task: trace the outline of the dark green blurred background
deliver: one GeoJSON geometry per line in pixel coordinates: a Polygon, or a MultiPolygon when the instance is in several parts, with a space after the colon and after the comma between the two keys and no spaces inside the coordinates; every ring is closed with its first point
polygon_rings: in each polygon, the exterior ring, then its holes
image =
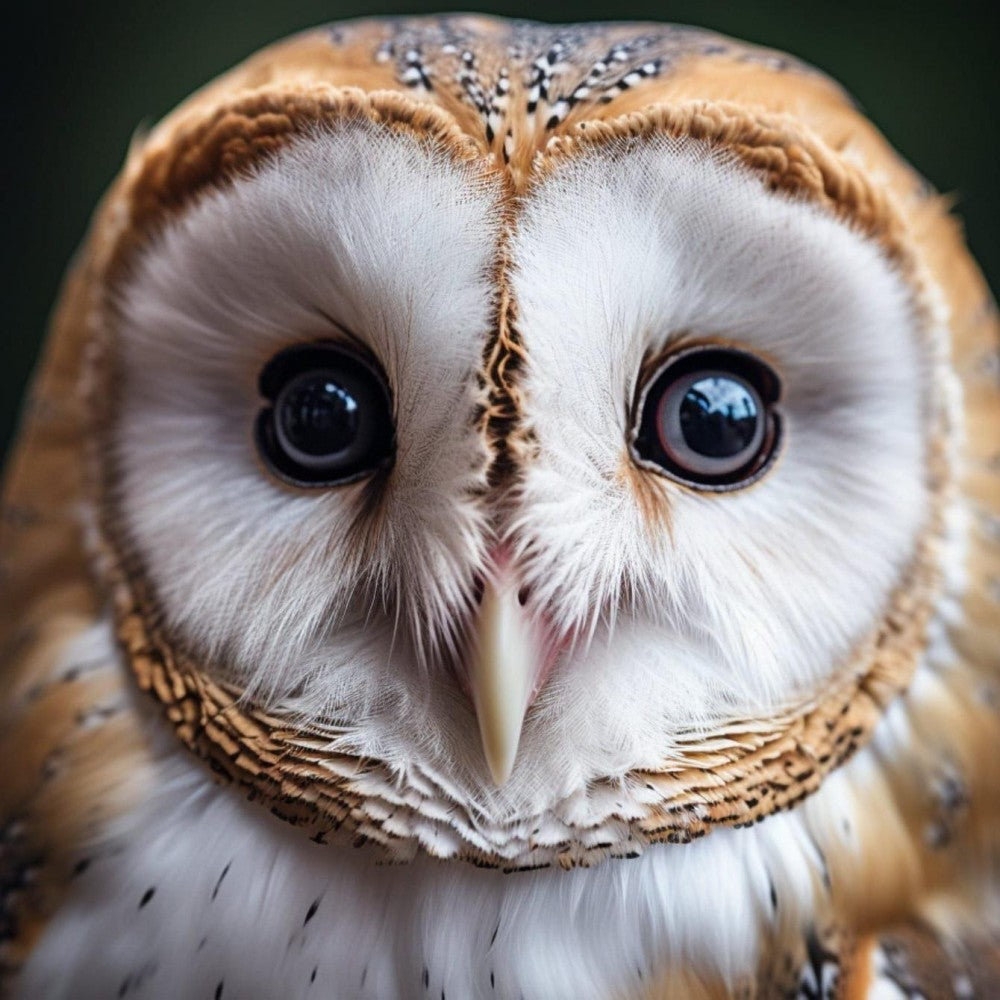
{"type": "MultiPolygon", "coordinates": [[[[243,0],[188,0],[151,4],[97,0],[72,6],[40,3],[18,7],[18,27],[6,20],[3,67],[9,78],[2,100],[5,181],[3,188],[8,319],[0,343],[0,452],[6,446],[63,269],[84,234],[90,211],[119,167],[134,129],[163,115],[193,89],[264,44],[297,30],[346,16],[437,11],[440,5],[403,0],[243,0]]],[[[953,193],[972,246],[994,289],[1000,287],[999,204],[996,181],[998,125],[998,32],[988,5],[919,0],[907,3],[722,0],[718,2],[625,0],[502,2],[461,4],[463,9],[557,21],[597,19],[651,19],[697,24],[790,52],[822,68],[842,82],[900,151],[942,191],[953,193]]]]}

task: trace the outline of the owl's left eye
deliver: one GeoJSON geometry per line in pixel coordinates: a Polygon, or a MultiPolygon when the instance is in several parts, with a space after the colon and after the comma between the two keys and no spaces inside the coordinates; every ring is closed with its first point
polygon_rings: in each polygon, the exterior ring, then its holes
{"type": "Polygon", "coordinates": [[[391,462],[395,443],[391,395],[385,378],[375,362],[353,349],[337,343],[320,342],[292,347],[277,354],[265,367],[259,379],[260,390],[267,403],[258,415],[255,430],[258,450],[267,467],[281,479],[298,486],[320,487],[338,485],[358,480],[391,462]]]}
{"type": "Polygon", "coordinates": [[[696,347],[675,353],[659,366],[641,389],[636,407],[637,416],[632,438],[633,457],[642,467],[650,468],[680,482],[705,490],[724,491],[745,486],[762,476],[777,454],[782,427],[775,408],[780,388],[777,376],[763,361],[746,352],[730,348],[696,347]]]}

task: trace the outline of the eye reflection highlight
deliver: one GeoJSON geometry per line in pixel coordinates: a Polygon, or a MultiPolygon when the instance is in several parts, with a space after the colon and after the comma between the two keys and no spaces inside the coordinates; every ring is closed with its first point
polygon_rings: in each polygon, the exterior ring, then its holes
{"type": "Polygon", "coordinates": [[[311,456],[332,456],[348,448],[357,437],[359,425],[358,403],[348,390],[326,373],[307,373],[295,380],[283,390],[275,404],[279,439],[287,450],[311,456]]]}
{"type": "Polygon", "coordinates": [[[760,413],[756,397],[742,381],[724,376],[712,376],[699,379],[689,387],[682,400],[679,413],[681,431],[685,442],[696,453],[714,458],[728,458],[740,453],[750,445],[756,435],[760,413]]]}

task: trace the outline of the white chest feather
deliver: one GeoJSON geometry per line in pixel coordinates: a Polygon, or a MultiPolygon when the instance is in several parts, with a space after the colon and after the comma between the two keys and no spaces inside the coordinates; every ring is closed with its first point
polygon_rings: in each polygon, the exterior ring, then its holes
{"type": "Polygon", "coordinates": [[[800,911],[810,899],[818,851],[796,816],[779,816],[753,830],[720,832],[695,845],[653,847],[643,857],[570,872],[547,870],[509,874],[423,858],[403,866],[379,866],[368,851],[317,845],[209,779],[200,764],[176,751],[162,761],[160,787],[133,816],[107,855],[93,859],[31,960],[20,985],[23,997],[408,997],[413,996],[584,997],[636,990],[672,960],[684,959],[735,976],[751,967],[762,931],[773,917],[772,888],[780,904],[800,911]]]}
{"type": "Polygon", "coordinates": [[[146,798],[96,847],[25,969],[18,988],[21,997],[408,997],[412,996],[583,997],[632,994],[668,967],[681,964],[733,983],[751,972],[775,926],[803,926],[819,904],[824,850],[856,803],[839,773],[802,809],[744,830],[725,829],[693,844],[652,846],[640,857],[567,872],[552,868],[511,874],[422,857],[407,865],[381,865],[371,851],[315,844],[230,788],[215,784],[204,767],[164,733],[146,798]]]}

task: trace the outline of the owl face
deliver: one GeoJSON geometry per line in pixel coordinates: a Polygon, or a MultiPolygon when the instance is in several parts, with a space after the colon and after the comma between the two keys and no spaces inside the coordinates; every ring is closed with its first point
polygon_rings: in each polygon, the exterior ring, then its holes
{"type": "MultiPolygon", "coordinates": [[[[209,684],[235,715],[246,708],[274,739],[312,753],[309,783],[341,789],[342,823],[385,844],[512,865],[635,851],[668,827],[661,818],[681,798],[688,824],[724,822],[733,811],[724,776],[757,751],[786,772],[791,734],[822,727],[823,713],[854,719],[884,653],[912,662],[893,642],[921,625],[925,601],[900,608],[899,594],[928,564],[929,511],[943,488],[932,442],[946,432],[944,377],[933,302],[899,240],[892,211],[827,149],[806,164],[820,179],[760,151],[794,143],[756,132],[731,108],[711,135],[698,115],[587,118],[555,135],[497,135],[498,156],[440,110],[355,96],[299,117],[293,134],[209,178],[119,253],[103,314],[107,336],[95,370],[101,427],[96,503],[126,622],[140,622],[149,647],[200,692],[209,684]],[[683,796],[701,778],[719,793],[683,796]],[[838,193],[828,179],[839,171],[851,181],[838,193]]],[[[852,748],[845,736],[830,750],[809,736],[816,781],[852,748]]],[[[735,798],[757,799],[752,781],[735,798]]]]}

